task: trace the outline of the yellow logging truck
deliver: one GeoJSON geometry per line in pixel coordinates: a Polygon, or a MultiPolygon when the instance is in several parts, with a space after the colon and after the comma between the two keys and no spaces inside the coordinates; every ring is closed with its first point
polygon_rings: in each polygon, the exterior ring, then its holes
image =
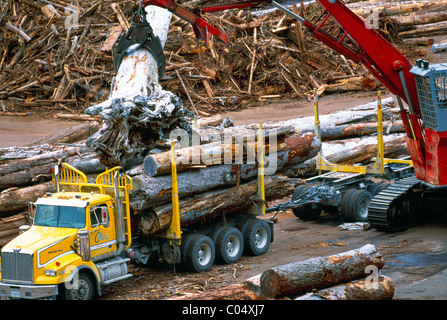
{"type": "MultiPolygon", "coordinates": [[[[132,259],[139,262],[146,262],[161,258],[172,264],[181,263],[189,270],[197,272],[208,270],[213,264],[216,257],[221,257],[225,263],[233,263],[239,260],[245,247],[252,254],[258,255],[266,253],[273,238],[273,228],[271,223],[247,214],[237,215],[227,220],[225,226],[220,219],[195,228],[194,232],[181,229],[178,197],[177,178],[173,151],[172,150],[173,200],[173,216],[170,228],[163,233],[150,237],[140,237],[132,235],[129,192],[132,188],[132,180],[117,167],[100,174],[94,183],[88,183],[86,175],[65,163],[56,167],[54,176],[57,192],[43,196],[30,206],[33,222],[32,226],[21,226],[19,236],[3,247],[1,253],[1,268],[0,297],[7,298],[30,299],[60,298],[89,300],[101,294],[101,286],[132,276],[128,272],[127,263],[132,259]]],[[[257,212],[262,214],[266,211],[263,203],[257,212]]],[[[260,175],[260,183],[263,191],[263,175],[260,175]]]]}

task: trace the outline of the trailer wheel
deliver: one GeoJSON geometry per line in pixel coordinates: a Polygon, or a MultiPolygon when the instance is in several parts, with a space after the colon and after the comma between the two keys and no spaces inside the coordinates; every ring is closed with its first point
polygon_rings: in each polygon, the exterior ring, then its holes
{"type": "Polygon", "coordinates": [[[351,198],[353,194],[353,193],[357,191],[357,189],[348,189],[348,190],[344,192],[340,206],[341,216],[342,214],[343,219],[347,221],[351,221],[351,219],[349,213],[349,206],[351,202],[351,198]]]}
{"type": "Polygon", "coordinates": [[[210,237],[204,235],[198,234],[193,234],[185,238],[183,242],[181,256],[182,254],[182,263],[185,268],[190,271],[197,272],[208,271],[214,263],[215,255],[215,247],[213,242],[210,237]]]}
{"type": "Polygon", "coordinates": [[[242,230],[244,241],[244,252],[248,255],[257,256],[265,254],[268,250],[270,245],[271,239],[271,231],[269,226],[267,222],[259,219],[251,219],[247,221],[242,230]]]}
{"type": "MultiPolygon", "coordinates": [[[[319,204],[306,204],[308,205],[299,206],[301,207],[292,208],[292,212],[293,212],[295,216],[303,220],[310,220],[310,221],[318,219],[323,209],[321,205],[319,204]]],[[[311,186],[303,185],[299,185],[294,191],[294,193],[292,197],[292,201],[298,198],[302,195],[306,193],[311,186]]]]}
{"type": "Polygon", "coordinates": [[[368,207],[371,200],[372,196],[370,192],[366,190],[358,190],[354,192],[351,198],[349,207],[348,214],[351,220],[351,221],[362,222],[368,222],[368,207]]]}
{"type": "Polygon", "coordinates": [[[230,264],[235,263],[241,258],[243,252],[244,244],[244,240],[242,234],[238,229],[233,227],[223,226],[216,231],[213,238],[215,244],[216,254],[216,261],[220,263],[230,264]]]}

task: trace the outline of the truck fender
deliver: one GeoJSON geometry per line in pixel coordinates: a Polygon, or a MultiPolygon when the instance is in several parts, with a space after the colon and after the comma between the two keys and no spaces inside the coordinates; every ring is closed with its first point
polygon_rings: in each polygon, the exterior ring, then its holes
{"type": "Polygon", "coordinates": [[[72,281],[75,275],[75,274],[79,274],[82,271],[80,270],[86,271],[91,275],[93,276],[93,280],[94,280],[96,284],[97,290],[98,295],[101,296],[101,288],[100,279],[99,275],[95,269],[90,266],[86,265],[81,265],[74,268],[73,272],[69,275],[65,281],[67,282],[72,281]]]}

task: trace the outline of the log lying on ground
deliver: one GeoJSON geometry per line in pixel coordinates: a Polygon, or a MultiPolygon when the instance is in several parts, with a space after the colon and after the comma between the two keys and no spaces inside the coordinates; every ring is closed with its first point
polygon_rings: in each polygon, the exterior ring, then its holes
{"type": "Polygon", "coordinates": [[[231,284],[233,285],[226,286],[214,291],[205,293],[187,298],[189,300],[259,300],[259,296],[248,288],[246,284],[231,284]]]}
{"type": "MultiPolygon", "coordinates": [[[[252,181],[232,188],[222,190],[206,192],[194,197],[186,198],[180,200],[180,216],[181,226],[184,227],[200,222],[204,222],[217,217],[238,212],[245,213],[254,204],[259,202],[257,194],[258,186],[258,181],[252,181]]],[[[155,234],[166,229],[170,226],[172,218],[172,204],[167,204],[161,206],[152,208],[141,213],[139,217],[139,232],[146,235],[155,234]]],[[[295,184],[286,178],[276,178],[266,177],[265,182],[265,191],[266,201],[282,198],[291,194],[295,188],[295,184]]]]}
{"type": "Polygon", "coordinates": [[[393,280],[386,276],[380,275],[375,283],[365,279],[350,282],[324,289],[298,297],[294,300],[391,300],[394,296],[395,289],[393,280]]]}
{"type": "Polygon", "coordinates": [[[374,245],[369,244],[357,249],[335,255],[312,258],[276,267],[265,271],[261,277],[261,290],[265,296],[273,298],[300,293],[332,286],[336,284],[348,282],[361,277],[364,277],[368,266],[374,266],[379,269],[384,266],[384,261],[381,255],[374,245]]]}
{"type": "Polygon", "coordinates": [[[438,8],[444,5],[447,5],[447,0],[439,0],[437,1],[425,2],[427,1],[420,2],[400,3],[396,4],[392,3],[377,4],[372,6],[367,6],[362,8],[354,9],[352,11],[358,15],[361,15],[365,17],[370,15],[373,10],[379,12],[383,15],[388,16],[401,15],[409,13],[421,12],[425,11],[429,9],[438,8]]]}
{"type": "MultiPolygon", "coordinates": [[[[256,179],[258,165],[253,160],[253,163],[237,164],[227,164],[215,165],[196,170],[182,172],[178,173],[179,197],[189,196],[220,187],[237,185],[239,178],[241,182],[256,179]]],[[[153,177],[136,169],[128,173],[132,178],[134,187],[130,194],[132,208],[138,211],[151,207],[165,203],[170,203],[171,199],[171,195],[172,179],[171,175],[165,175],[153,177]],[[134,176],[131,175],[133,171],[138,173],[134,176]]],[[[282,170],[286,167],[303,162],[316,156],[321,146],[320,141],[312,133],[307,133],[289,137],[287,143],[288,149],[279,152],[275,154],[270,154],[266,156],[265,174],[270,175],[282,170]]]]}
{"type": "Polygon", "coordinates": [[[415,38],[427,36],[442,35],[446,34],[447,30],[447,21],[443,21],[441,22],[423,25],[418,26],[420,25],[413,26],[411,30],[403,31],[398,34],[399,38],[415,38]]]}
{"type": "Polygon", "coordinates": [[[426,12],[416,15],[409,15],[392,17],[400,23],[400,30],[405,30],[412,26],[417,25],[425,25],[445,21],[447,20],[447,12],[439,7],[440,11],[438,12],[426,12]]]}
{"type": "Polygon", "coordinates": [[[39,197],[43,196],[47,192],[55,192],[55,187],[51,181],[44,183],[29,187],[18,189],[20,188],[12,188],[4,190],[0,194],[0,217],[6,217],[18,212],[22,212],[28,208],[29,201],[30,202],[36,201],[39,197]]]}

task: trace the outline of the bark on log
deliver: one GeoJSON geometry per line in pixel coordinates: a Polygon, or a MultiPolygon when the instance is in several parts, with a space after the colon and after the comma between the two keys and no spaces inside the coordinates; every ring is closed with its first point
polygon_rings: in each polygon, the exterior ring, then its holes
{"type": "Polygon", "coordinates": [[[441,10],[438,12],[431,12],[414,15],[396,16],[392,18],[396,20],[401,24],[399,30],[405,30],[412,26],[417,25],[425,25],[445,21],[447,20],[447,13],[445,10],[441,10]]]}
{"type": "MultiPolygon", "coordinates": [[[[326,142],[322,143],[322,148],[323,154],[328,161],[337,164],[360,164],[367,165],[373,162],[373,158],[377,156],[377,137],[366,136],[367,137],[326,142]]],[[[404,134],[384,135],[384,145],[385,157],[395,159],[409,155],[404,134]]],[[[316,174],[316,163],[314,158],[308,160],[303,163],[287,168],[284,173],[287,177],[301,178],[310,176],[316,174]]]]}
{"type": "Polygon", "coordinates": [[[5,217],[10,216],[15,213],[22,212],[28,208],[28,203],[35,201],[42,196],[47,192],[55,192],[55,187],[51,181],[45,183],[29,187],[18,189],[20,188],[12,188],[4,190],[0,194],[0,217],[5,217]]]}
{"type": "Polygon", "coordinates": [[[398,4],[391,3],[379,4],[372,6],[365,6],[367,7],[353,9],[352,11],[357,14],[365,17],[370,15],[372,11],[380,12],[382,15],[389,16],[408,14],[409,13],[422,12],[426,11],[430,9],[436,9],[445,5],[447,5],[447,0],[437,0],[439,1],[425,2],[397,3],[398,4]]]}
{"type": "Polygon", "coordinates": [[[395,289],[393,280],[386,276],[380,275],[376,283],[362,279],[338,285],[301,296],[294,300],[391,300],[394,296],[395,289]]]}
{"type": "Polygon", "coordinates": [[[37,155],[6,164],[0,165],[0,190],[13,187],[18,187],[29,186],[51,180],[52,176],[51,171],[55,165],[61,162],[65,162],[69,163],[86,174],[104,172],[105,166],[100,163],[97,154],[84,147],[70,147],[55,151],[37,155]]]}
{"type": "Polygon", "coordinates": [[[398,37],[401,38],[415,38],[427,36],[442,35],[446,34],[447,30],[447,22],[445,21],[441,22],[418,26],[413,26],[412,30],[405,31],[401,32],[399,32],[398,37]]]}
{"type": "Polygon", "coordinates": [[[20,214],[14,215],[10,217],[2,218],[0,220],[0,248],[7,243],[17,236],[19,231],[18,228],[23,225],[30,224],[25,214],[21,213],[20,214]]]}
{"type": "MultiPolygon", "coordinates": [[[[221,143],[219,142],[179,149],[175,153],[177,168],[177,172],[179,172],[193,168],[196,166],[207,166],[224,164],[237,164],[248,163],[247,159],[253,163],[257,157],[257,142],[237,141],[234,143],[221,143]]],[[[288,137],[284,136],[279,137],[275,136],[273,140],[267,136],[265,140],[265,154],[269,154],[272,152],[282,152],[288,150],[295,152],[297,157],[304,158],[308,156],[310,148],[312,148],[313,140],[312,136],[304,134],[294,134],[288,137]]],[[[170,173],[171,171],[171,153],[169,151],[148,155],[145,159],[143,164],[145,172],[152,177],[170,173]]]]}
{"type": "MultiPolygon", "coordinates": [[[[238,175],[241,182],[257,178],[257,163],[229,164],[216,165],[192,171],[186,171],[178,173],[179,198],[193,195],[220,187],[233,186],[238,183],[238,175]]],[[[136,169],[127,173],[138,172],[136,176],[132,176],[134,189],[130,192],[130,204],[134,210],[138,211],[162,204],[171,202],[171,195],[172,179],[171,175],[167,175],[152,177],[145,173],[141,173],[141,170],[136,169]]],[[[266,176],[282,170],[288,166],[301,163],[316,156],[322,145],[311,132],[291,137],[288,143],[289,149],[280,151],[276,154],[270,154],[266,156],[265,171],[266,176]]]]}
{"type": "MultiPolygon", "coordinates": [[[[329,161],[336,163],[351,164],[367,164],[371,162],[371,159],[377,155],[377,137],[373,136],[367,136],[367,137],[351,139],[328,142],[327,145],[323,145],[322,150],[323,153],[329,161]]],[[[389,158],[395,158],[402,155],[407,155],[408,151],[404,134],[393,134],[389,135],[385,135],[384,140],[385,156],[389,158]]]]}
{"type": "Polygon", "coordinates": [[[87,139],[89,137],[98,131],[100,127],[99,121],[91,121],[67,129],[55,134],[35,140],[27,144],[27,146],[32,146],[44,144],[72,143],[87,139]]]}
{"type": "MultiPolygon", "coordinates": [[[[319,116],[321,129],[330,128],[336,126],[351,124],[356,123],[377,121],[377,101],[365,104],[350,109],[319,116]]],[[[313,131],[315,126],[315,120],[314,115],[310,117],[306,117],[282,121],[277,121],[267,122],[263,124],[264,129],[269,130],[287,127],[291,127],[300,132],[306,132],[313,131]]],[[[389,97],[382,100],[383,117],[384,121],[391,118],[395,118],[394,109],[395,106],[393,98],[389,97]]],[[[257,125],[252,125],[248,128],[257,128],[257,125]]]]}
{"type": "Polygon", "coordinates": [[[202,294],[186,298],[189,300],[259,300],[259,297],[244,284],[234,284],[227,286],[223,287],[211,292],[207,292],[202,294]]]}
{"type": "Polygon", "coordinates": [[[261,290],[266,296],[271,298],[295,294],[331,286],[337,284],[351,281],[365,276],[365,269],[369,266],[373,265],[379,269],[384,266],[384,261],[381,255],[374,245],[369,244],[360,248],[335,255],[313,258],[276,267],[265,271],[261,277],[261,290]]]}
{"type": "MultiPolygon", "coordinates": [[[[203,193],[197,196],[180,200],[180,214],[181,226],[185,227],[221,216],[228,214],[245,213],[253,204],[258,203],[257,193],[258,185],[256,180],[251,182],[227,189],[203,193]]],[[[139,218],[138,229],[141,234],[149,235],[155,234],[166,229],[170,226],[172,219],[172,204],[167,204],[141,212],[139,218]]],[[[265,182],[265,191],[266,201],[282,198],[291,194],[296,185],[285,178],[274,178],[266,177],[265,182]]]]}

